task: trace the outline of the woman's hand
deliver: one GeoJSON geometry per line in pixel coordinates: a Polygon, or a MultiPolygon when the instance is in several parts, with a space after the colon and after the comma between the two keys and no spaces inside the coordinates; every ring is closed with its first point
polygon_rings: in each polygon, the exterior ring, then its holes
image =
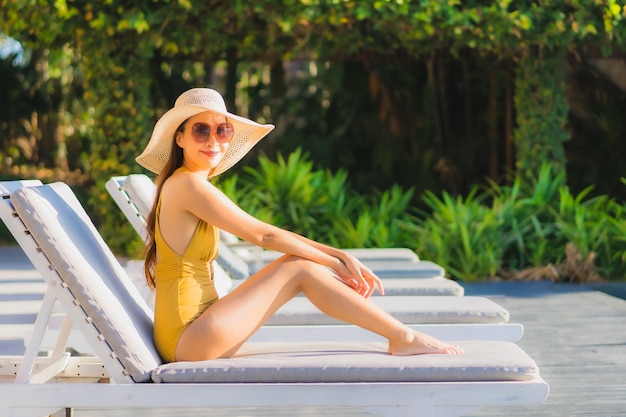
{"type": "Polygon", "coordinates": [[[343,252],[341,257],[339,257],[341,265],[336,271],[339,277],[343,282],[365,298],[369,298],[373,293],[376,288],[382,296],[384,293],[382,282],[373,272],[360,261],[352,255],[343,252]]]}

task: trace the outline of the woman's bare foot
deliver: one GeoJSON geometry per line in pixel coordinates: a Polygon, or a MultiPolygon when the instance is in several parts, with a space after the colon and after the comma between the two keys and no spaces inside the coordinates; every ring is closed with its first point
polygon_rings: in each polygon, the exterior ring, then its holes
{"type": "Polygon", "coordinates": [[[389,342],[388,352],[393,355],[398,356],[403,356],[423,354],[462,354],[463,350],[462,347],[450,345],[425,334],[414,330],[409,333],[405,337],[393,342],[389,342]]]}

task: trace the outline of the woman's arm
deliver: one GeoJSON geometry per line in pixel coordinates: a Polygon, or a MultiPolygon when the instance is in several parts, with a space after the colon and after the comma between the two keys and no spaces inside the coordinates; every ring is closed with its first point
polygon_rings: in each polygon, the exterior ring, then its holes
{"type": "Polygon", "coordinates": [[[345,251],[310,239],[290,231],[284,231],[291,234],[296,238],[303,241],[307,244],[329,255],[339,259],[346,265],[352,265],[347,269],[352,270],[358,270],[364,280],[370,283],[371,290],[368,296],[372,294],[373,290],[377,288],[380,294],[384,296],[384,289],[381,280],[376,276],[372,270],[365,266],[362,262],[352,255],[345,251]]]}
{"type": "Polygon", "coordinates": [[[251,243],[263,248],[305,258],[335,270],[340,278],[358,292],[367,297],[371,295],[376,287],[383,294],[382,284],[378,277],[353,256],[343,251],[311,240],[292,232],[277,227],[255,218],[240,208],[222,192],[210,183],[191,173],[182,173],[169,179],[175,179],[176,184],[172,184],[177,191],[176,205],[212,225],[235,235],[251,243]]]}

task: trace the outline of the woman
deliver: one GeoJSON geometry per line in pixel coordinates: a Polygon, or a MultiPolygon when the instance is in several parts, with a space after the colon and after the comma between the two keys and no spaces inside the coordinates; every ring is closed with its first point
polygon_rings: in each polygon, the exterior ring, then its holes
{"type": "Polygon", "coordinates": [[[183,93],[172,108],[159,119],[147,147],[137,159],[138,163],[157,174],[157,193],[147,226],[149,236],[145,264],[146,275],[150,285],[156,286],[155,319],[155,342],[161,356],[167,361],[194,361],[233,356],[243,343],[280,307],[301,292],[323,312],[341,320],[363,327],[388,339],[388,352],[393,355],[436,353],[459,354],[462,350],[410,329],[389,315],[368,299],[376,288],[383,294],[382,282],[368,268],[349,254],[263,222],[246,213],[207,180],[220,174],[236,163],[257,143],[273,129],[273,125],[263,125],[227,112],[222,96],[213,89],[195,88],[183,93]],[[286,254],[246,280],[226,296],[219,298],[213,285],[211,261],[216,258],[220,228],[261,247],[286,254]]]}

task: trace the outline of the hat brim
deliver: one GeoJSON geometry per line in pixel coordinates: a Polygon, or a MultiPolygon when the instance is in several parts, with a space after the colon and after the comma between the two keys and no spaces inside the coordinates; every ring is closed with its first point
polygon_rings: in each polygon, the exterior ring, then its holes
{"type": "Polygon", "coordinates": [[[225,116],[233,124],[234,134],[224,155],[216,167],[211,171],[209,178],[219,175],[229,169],[239,161],[263,138],[274,129],[274,125],[268,124],[260,124],[248,119],[226,111],[222,111],[198,105],[187,105],[183,107],[174,107],[162,115],[155,125],[151,138],[143,152],[136,158],[136,162],[153,173],[160,174],[170,156],[175,133],[179,126],[186,120],[198,114],[209,111],[225,116]]]}

